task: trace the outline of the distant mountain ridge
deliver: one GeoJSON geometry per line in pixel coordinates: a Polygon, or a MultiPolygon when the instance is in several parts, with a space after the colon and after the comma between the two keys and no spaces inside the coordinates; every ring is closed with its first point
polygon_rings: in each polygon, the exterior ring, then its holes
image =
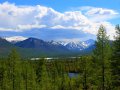
{"type": "Polygon", "coordinates": [[[48,42],[44,41],[40,39],[34,38],[28,38],[28,39],[15,43],[16,46],[24,48],[34,48],[39,49],[52,50],[57,50],[70,51],[68,49],[61,45],[55,45],[48,42]]]}
{"type": "MultiPolygon", "coordinates": [[[[20,37],[20,40],[19,37],[16,37],[12,39],[14,39],[14,40],[14,44],[19,47],[26,48],[49,48],[47,49],[52,48],[62,48],[74,51],[80,51],[88,48],[93,45],[94,45],[95,41],[96,40],[91,39],[84,41],[78,41],[74,42],[74,41],[69,42],[63,41],[55,41],[53,40],[49,41],[45,41],[40,39],[34,38],[30,37],[32,38],[27,38],[25,39],[24,37],[20,37]]],[[[5,40],[7,40],[12,43],[13,43],[13,41],[8,38],[5,40]]]]}
{"type": "Polygon", "coordinates": [[[82,41],[72,42],[58,41],[51,41],[50,43],[57,45],[62,45],[66,47],[67,49],[75,51],[80,51],[85,49],[95,44],[95,40],[89,39],[90,40],[82,41]]]}
{"type": "MultiPolygon", "coordinates": [[[[27,44],[25,41],[27,40],[24,41],[22,41],[26,43],[22,44],[20,45],[22,46],[17,46],[17,45],[10,42],[9,42],[6,40],[2,38],[0,38],[0,56],[5,57],[3,56],[7,56],[10,52],[12,48],[16,48],[18,52],[19,52],[22,57],[59,57],[64,56],[71,55],[74,54],[67,49],[62,47],[64,46],[57,47],[59,46],[51,46],[51,45],[48,47],[44,47],[44,46],[39,48],[33,45],[33,46],[28,42],[27,44]],[[25,46],[23,45],[27,45],[27,47],[25,46]]],[[[31,41],[34,42],[34,40],[36,45],[36,40],[38,41],[42,41],[41,40],[33,39],[32,37],[33,41],[30,39],[32,38],[27,39],[31,41]]]]}
{"type": "Polygon", "coordinates": [[[73,42],[57,41],[45,41],[40,39],[34,38],[30,37],[32,38],[28,38],[24,40],[19,41],[21,40],[14,41],[16,42],[14,44],[12,41],[8,41],[4,39],[1,38],[0,41],[0,50],[4,50],[1,52],[0,51],[1,56],[4,51],[4,54],[9,52],[11,48],[17,48],[18,51],[25,56],[31,56],[33,57],[38,56],[36,57],[41,56],[64,56],[68,55],[71,56],[75,56],[87,53],[89,52],[90,54],[91,52],[94,48],[94,45],[95,41],[91,39],[89,40],[83,41],[73,42]]]}

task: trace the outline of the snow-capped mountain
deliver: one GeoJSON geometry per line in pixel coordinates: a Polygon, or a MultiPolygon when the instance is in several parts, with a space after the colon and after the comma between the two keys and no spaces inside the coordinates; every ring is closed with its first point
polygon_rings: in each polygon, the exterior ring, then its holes
{"type": "MultiPolygon", "coordinates": [[[[47,42],[47,41],[40,40],[43,41],[43,42],[42,41],[41,43],[39,39],[37,39],[33,38],[32,41],[33,39],[36,43],[40,42],[39,43],[40,45],[37,44],[38,46],[43,45],[41,44],[46,45],[48,45],[46,48],[50,46],[53,46],[64,47],[69,50],[78,51],[80,51],[90,47],[90,46],[94,45],[95,41],[92,39],[91,39],[84,41],[54,41],[52,40],[47,42]],[[44,44],[42,43],[45,42],[47,44],[44,44]]],[[[14,44],[18,43],[17,44],[19,45],[18,41],[19,42],[26,40],[27,40],[27,38],[22,36],[12,36],[14,37],[9,37],[5,38],[6,40],[14,44]]],[[[27,43],[28,44],[24,43],[26,44],[21,46],[25,47],[25,45],[31,46],[29,45],[31,45],[30,40],[32,39],[28,40],[29,44],[27,43]]]]}
{"type": "Polygon", "coordinates": [[[3,38],[5,39],[9,42],[14,43],[22,41],[28,39],[26,37],[20,36],[15,36],[11,37],[7,37],[3,38]]]}
{"type": "Polygon", "coordinates": [[[78,50],[77,51],[83,50],[90,47],[90,46],[94,45],[95,41],[91,39],[85,41],[81,41],[73,42],[75,41],[71,42],[59,41],[55,41],[51,40],[53,41],[49,42],[55,45],[62,45],[66,47],[67,49],[72,50],[76,50],[74,51],[78,50]]]}
{"type": "Polygon", "coordinates": [[[44,52],[49,53],[47,52],[52,53],[50,52],[54,53],[52,52],[56,53],[60,53],[62,52],[66,53],[64,52],[68,53],[69,51],[67,48],[61,45],[54,45],[50,43],[40,39],[34,38],[30,37],[32,38],[29,38],[25,40],[15,43],[14,45],[18,47],[30,49],[36,49],[41,51],[44,52]]]}
{"type": "Polygon", "coordinates": [[[55,45],[60,45],[65,46],[69,43],[68,42],[62,41],[52,41],[54,40],[48,42],[55,45]]]}
{"type": "Polygon", "coordinates": [[[85,49],[86,45],[86,44],[83,43],[85,42],[71,42],[67,44],[66,47],[71,50],[81,50],[85,49]]]}

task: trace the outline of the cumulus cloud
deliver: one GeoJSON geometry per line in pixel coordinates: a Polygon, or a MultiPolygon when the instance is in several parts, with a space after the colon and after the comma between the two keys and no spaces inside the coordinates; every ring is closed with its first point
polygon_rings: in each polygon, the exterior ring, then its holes
{"type": "Polygon", "coordinates": [[[114,32],[114,25],[107,21],[108,20],[112,19],[118,16],[120,14],[116,11],[111,9],[100,8],[92,7],[82,7],[78,10],[72,11],[67,11],[62,13],[55,10],[49,7],[41,6],[42,5],[30,6],[18,6],[14,4],[8,3],[10,2],[7,2],[0,4],[0,31],[10,31],[23,32],[27,30],[44,28],[55,29],[69,29],[80,30],[86,33],[95,34],[96,34],[99,27],[102,23],[105,26],[108,32],[108,35],[112,35],[114,32]]]}

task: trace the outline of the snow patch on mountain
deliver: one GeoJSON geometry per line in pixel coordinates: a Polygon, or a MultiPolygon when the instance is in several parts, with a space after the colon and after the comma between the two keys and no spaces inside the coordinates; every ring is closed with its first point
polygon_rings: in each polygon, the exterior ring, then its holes
{"type": "Polygon", "coordinates": [[[55,45],[62,45],[69,49],[70,50],[78,50],[79,51],[87,48],[93,45],[94,45],[95,41],[91,39],[84,41],[76,41],[78,42],[74,41],[76,42],[72,41],[68,42],[62,41],[53,41],[53,40],[49,42],[55,45]]]}
{"type": "Polygon", "coordinates": [[[28,39],[26,37],[20,36],[15,36],[11,37],[7,37],[3,38],[10,42],[14,43],[22,41],[28,39]]]}

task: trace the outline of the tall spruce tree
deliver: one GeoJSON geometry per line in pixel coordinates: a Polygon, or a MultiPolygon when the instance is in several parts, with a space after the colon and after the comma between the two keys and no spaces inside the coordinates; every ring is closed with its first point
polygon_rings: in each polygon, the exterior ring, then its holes
{"type": "Polygon", "coordinates": [[[41,80],[42,68],[44,62],[43,58],[42,60],[38,60],[37,64],[36,65],[36,72],[37,78],[36,79],[37,83],[39,83],[40,85],[41,80]]]}
{"type": "Polygon", "coordinates": [[[7,76],[9,80],[9,86],[10,84],[9,90],[20,90],[20,79],[21,75],[20,64],[20,57],[17,51],[15,50],[17,49],[12,49],[12,50],[8,57],[8,61],[7,64],[8,62],[8,67],[6,68],[8,68],[7,72],[7,76]]]}
{"type": "Polygon", "coordinates": [[[4,82],[3,84],[4,79],[4,75],[5,71],[4,62],[0,60],[0,90],[3,89],[4,89],[4,82]]]}
{"type": "Polygon", "coordinates": [[[113,51],[112,64],[112,70],[113,82],[113,86],[120,89],[120,25],[116,25],[116,33],[115,40],[113,46],[114,46],[113,51]]]}
{"type": "Polygon", "coordinates": [[[108,36],[106,34],[106,30],[104,26],[102,25],[101,25],[98,31],[97,38],[96,44],[95,42],[96,47],[93,53],[94,58],[95,60],[95,64],[97,71],[96,73],[95,71],[97,78],[98,82],[97,80],[98,88],[99,89],[105,90],[107,88],[108,84],[107,85],[108,80],[109,80],[110,83],[110,79],[108,79],[107,80],[108,76],[110,78],[110,72],[109,68],[110,64],[109,65],[110,61],[111,52],[108,36]]]}
{"type": "Polygon", "coordinates": [[[49,76],[46,65],[46,61],[44,59],[42,67],[41,76],[40,86],[41,90],[49,90],[47,89],[52,90],[51,86],[52,88],[51,79],[49,76]]]}

